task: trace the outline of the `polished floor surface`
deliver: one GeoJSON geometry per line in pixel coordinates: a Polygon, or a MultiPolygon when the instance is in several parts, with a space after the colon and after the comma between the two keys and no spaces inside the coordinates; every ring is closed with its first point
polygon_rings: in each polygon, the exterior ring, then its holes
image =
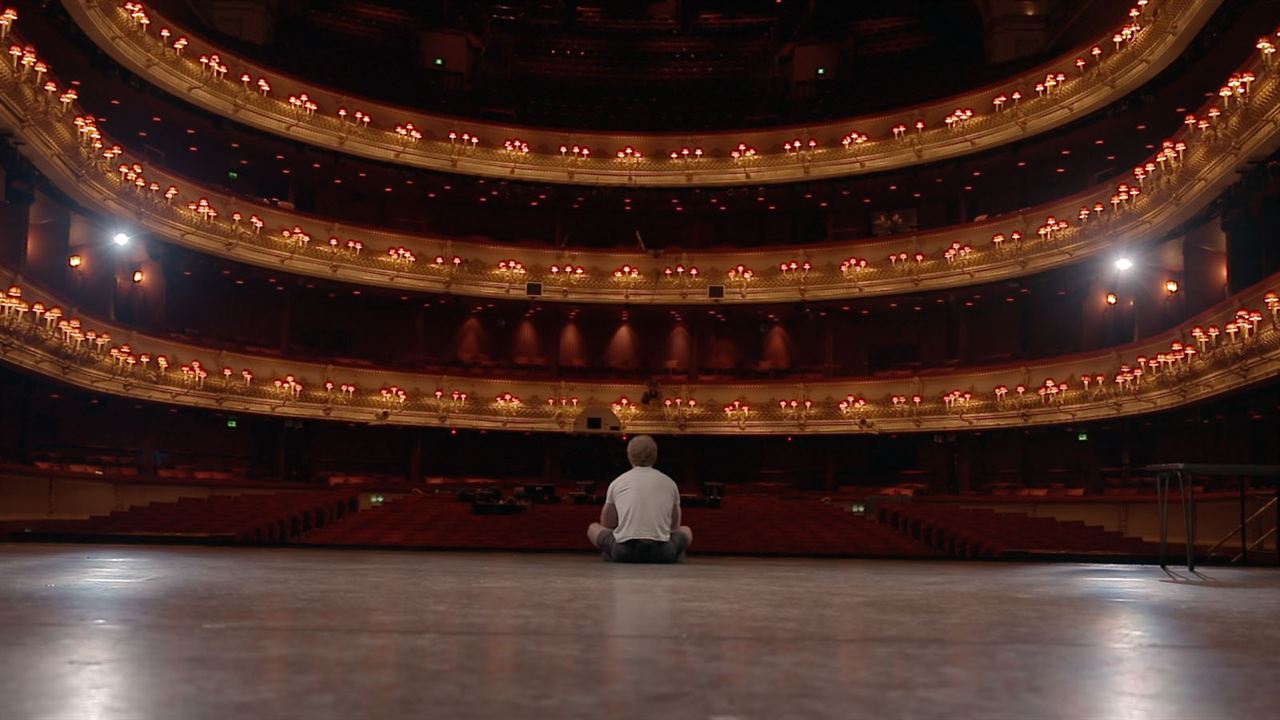
{"type": "Polygon", "coordinates": [[[1280,570],[1207,568],[1193,575],[1146,566],[696,558],[681,566],[613,566],[586,555],[461,554],[297,549],[242,549],[0,544],[0,717],[9,720],[364,718],[689,718],[701,720],[848,718],[1154,718],[1159,720],[1273,717],[1280,695],[1280,570]]]}

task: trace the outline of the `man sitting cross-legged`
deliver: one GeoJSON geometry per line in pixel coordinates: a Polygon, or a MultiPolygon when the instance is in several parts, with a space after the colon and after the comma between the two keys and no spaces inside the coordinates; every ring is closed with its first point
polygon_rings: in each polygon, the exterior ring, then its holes
{"type": "Polygon", "coordinates": [[[692,540],[692,530],[681,524],[680,495],[675,482],[665,474],[653,468],[657,455],[656,443],[651,436],[641,435],[632,439],[627,446],[628,459],[633,467],[614,480],[609,487],[599,523],[592,523],[588,529],[588,538],[600,550],[605,559],[616,562],[673,563],[681,561],[692,540]]]}

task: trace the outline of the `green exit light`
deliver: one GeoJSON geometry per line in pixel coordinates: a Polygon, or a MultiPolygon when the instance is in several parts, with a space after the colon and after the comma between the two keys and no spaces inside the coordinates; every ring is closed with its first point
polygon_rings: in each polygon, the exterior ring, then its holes
{"type": "Polygon", "coordinates": [[[1077,433],[1077,441],[1084,442],[1088,440],[1088,434],[1084,432],[1077,433]]]}
{"type": "Polygon", "coordinates": [[[236,428],[238,425],[238,421],[235,419],[226,419],[226,428],[236,428]]]}
{"type": "Polygon", "coordinates": [[[227,172],[227,177],[233,180],[238,179],[238,172],[233,170],[227,172]]]}
{"type": "Polygon", "coordinates": [[[446,64],[444,58],[440,57],[436,57],[433,61],[433,65],[437,67],[442,67],[446,64]]]}

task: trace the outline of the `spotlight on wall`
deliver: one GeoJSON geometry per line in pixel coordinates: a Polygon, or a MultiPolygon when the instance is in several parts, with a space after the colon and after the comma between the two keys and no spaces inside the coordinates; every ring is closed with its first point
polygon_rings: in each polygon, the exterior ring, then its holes
{"type": "Polygon", "coordinates": [[[144,274],[142,270],[139,269],[134,271],[132,275],[132,281],[136,284],[141,284],[144,278],[144,274]]]}
{"type": "Polygon", "coordinates": [[[1105,302],[1109,305],[1116,305],[1118,301],[1118,297],[1116,293],[1112,292],[1108,292],[1105,297],[1105,302]]]}
{"type": "Polygon", "coordinates": [[[1120,271],[1126,271],[1132,268],[1133,264],[1132,260],[1126,257],[1120,257],[1115,262],[1116,269],[1120,271]]]}
{"type": "Polygon", "coordinates": [[[122,246],[127,245],[131,238],[125,233],[121,232],[114,235],[112,239],[114,243],[118,246],[122,246]]]}
{"type": "Polygon", "coordinates": [[[77,254],[73,254],[68,257],[68,263],[69,267],[74,268],[80,268],[83,263],[83,259],[81,255],[77,254]]]}
{"type": "Polygon", "coordinates": [[[1170,279],[1165,282],[1164,287],[1165,291],[1169,294],[1174,294],[1178,292],[1180,288],[1179,283],[1175,280],[1170,279]]]}

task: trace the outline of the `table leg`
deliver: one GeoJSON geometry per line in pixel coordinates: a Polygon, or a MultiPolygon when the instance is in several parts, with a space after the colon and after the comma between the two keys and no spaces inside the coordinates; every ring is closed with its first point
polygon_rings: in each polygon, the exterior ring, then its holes
{"type": "Polygon", "coordinates": [[[1177,472],[1184,511],[1184,521],[1186,536],[1187,565],[1189,571],[1194,572],[1195,568],[1195,553],[1194,549],[1195,537],[1195,515],[1192,479],[1188,474],[1177,472]]]}
{"type": "Polygon", "coordinates": [[[1167,530],[1167,502],[1168,477],[1167,473],[1158,473],[1156,477],[1157,503],[1157,510],[1159,534],[1159,562],[1162,569],[1167,569],[1166,554],[1167,530]]]}

